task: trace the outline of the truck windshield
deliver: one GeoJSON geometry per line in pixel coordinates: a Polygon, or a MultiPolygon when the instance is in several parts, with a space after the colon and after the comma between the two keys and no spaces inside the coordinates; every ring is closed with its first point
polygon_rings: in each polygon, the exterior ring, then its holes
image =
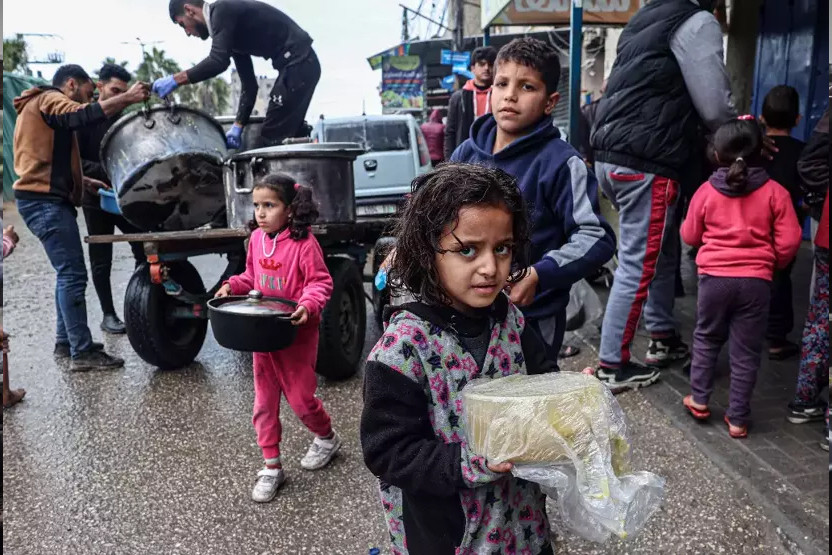
{"type": "Polygon", "coordinates": [[[359,143],[369,151],[377,152],[406,150],[410,150],[410,135],[407,123],[403,121],[357,121],[346,123],[323,123],[323,142],[348,142],[359,143]]]}

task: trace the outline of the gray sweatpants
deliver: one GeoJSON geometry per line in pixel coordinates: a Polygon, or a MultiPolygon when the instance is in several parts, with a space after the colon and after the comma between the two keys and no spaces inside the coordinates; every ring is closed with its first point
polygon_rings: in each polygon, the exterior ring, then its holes
{"type": "Polygon", "coordinates": [[[600,354],[601,363],[613,367],[630,362],[630,350],[643,310],[646,330],[654,334],[664,334],[675,331],[677,326],[673,317],[676,261],[679,255],[677,240],[679,231],[674,224],[680,184],[667,178],[604,162],[596,162],[595,169],[600,186],[619,211],[619,227],[618,266],[603,320],[600,354]]]}

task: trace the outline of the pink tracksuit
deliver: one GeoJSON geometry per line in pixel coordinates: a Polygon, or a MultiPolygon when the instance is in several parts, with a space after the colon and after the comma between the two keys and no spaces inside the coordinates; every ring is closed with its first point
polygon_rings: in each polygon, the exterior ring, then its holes
{"type": "Polygon", "coordinates": [[[289,229],[284,230],[273,239],[257,228],[252,234],[249,243],[246,272],[228,280],[233,295],[244,295],[254,288],[266,295],[297,301],[309,311],[309,321],[299,329],[294,343],[286,349],[269,353],[254,353],[254,381],[255,395],[253,420],[258,442],[266,459],[276,458],[280,455],[281,426],[279,416],[281,395],[285,395],[290,406],[309,430],[319,436],[327,436],[331,431],[331,421],[321,402],[315,395],[317,383],[314,368],[316,363],[321,313],[332,292],[332,281],[325,264],[321,247],[311,233],[304,239],[296,241],[289,237],[289,229]]]}

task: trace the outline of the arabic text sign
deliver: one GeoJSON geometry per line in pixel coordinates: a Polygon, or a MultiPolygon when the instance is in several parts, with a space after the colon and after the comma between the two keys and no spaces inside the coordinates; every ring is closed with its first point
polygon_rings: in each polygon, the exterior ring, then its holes
{"type": "Polygon", "coordinates": [[[424,69],[419,56],[391,56],[384,58],[382,65],[382,87],[381,100],[383,108],[422,108],[424,104],[423,88],[424,84],[424,69]]]}

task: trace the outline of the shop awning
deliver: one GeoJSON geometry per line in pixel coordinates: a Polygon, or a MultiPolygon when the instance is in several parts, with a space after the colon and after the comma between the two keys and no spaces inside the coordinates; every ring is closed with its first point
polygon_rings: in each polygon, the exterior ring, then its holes
{"type": "MultiPolygon", "coordinates": [[[[481,0],[481,28],[511,25],[525,26],[530,25],[569,25],[572,0],[481,0]]],[[[583,25],[611,25],[624,26],[639,9],[646,4],[646,0],[583,0],[583,25]]]]}

